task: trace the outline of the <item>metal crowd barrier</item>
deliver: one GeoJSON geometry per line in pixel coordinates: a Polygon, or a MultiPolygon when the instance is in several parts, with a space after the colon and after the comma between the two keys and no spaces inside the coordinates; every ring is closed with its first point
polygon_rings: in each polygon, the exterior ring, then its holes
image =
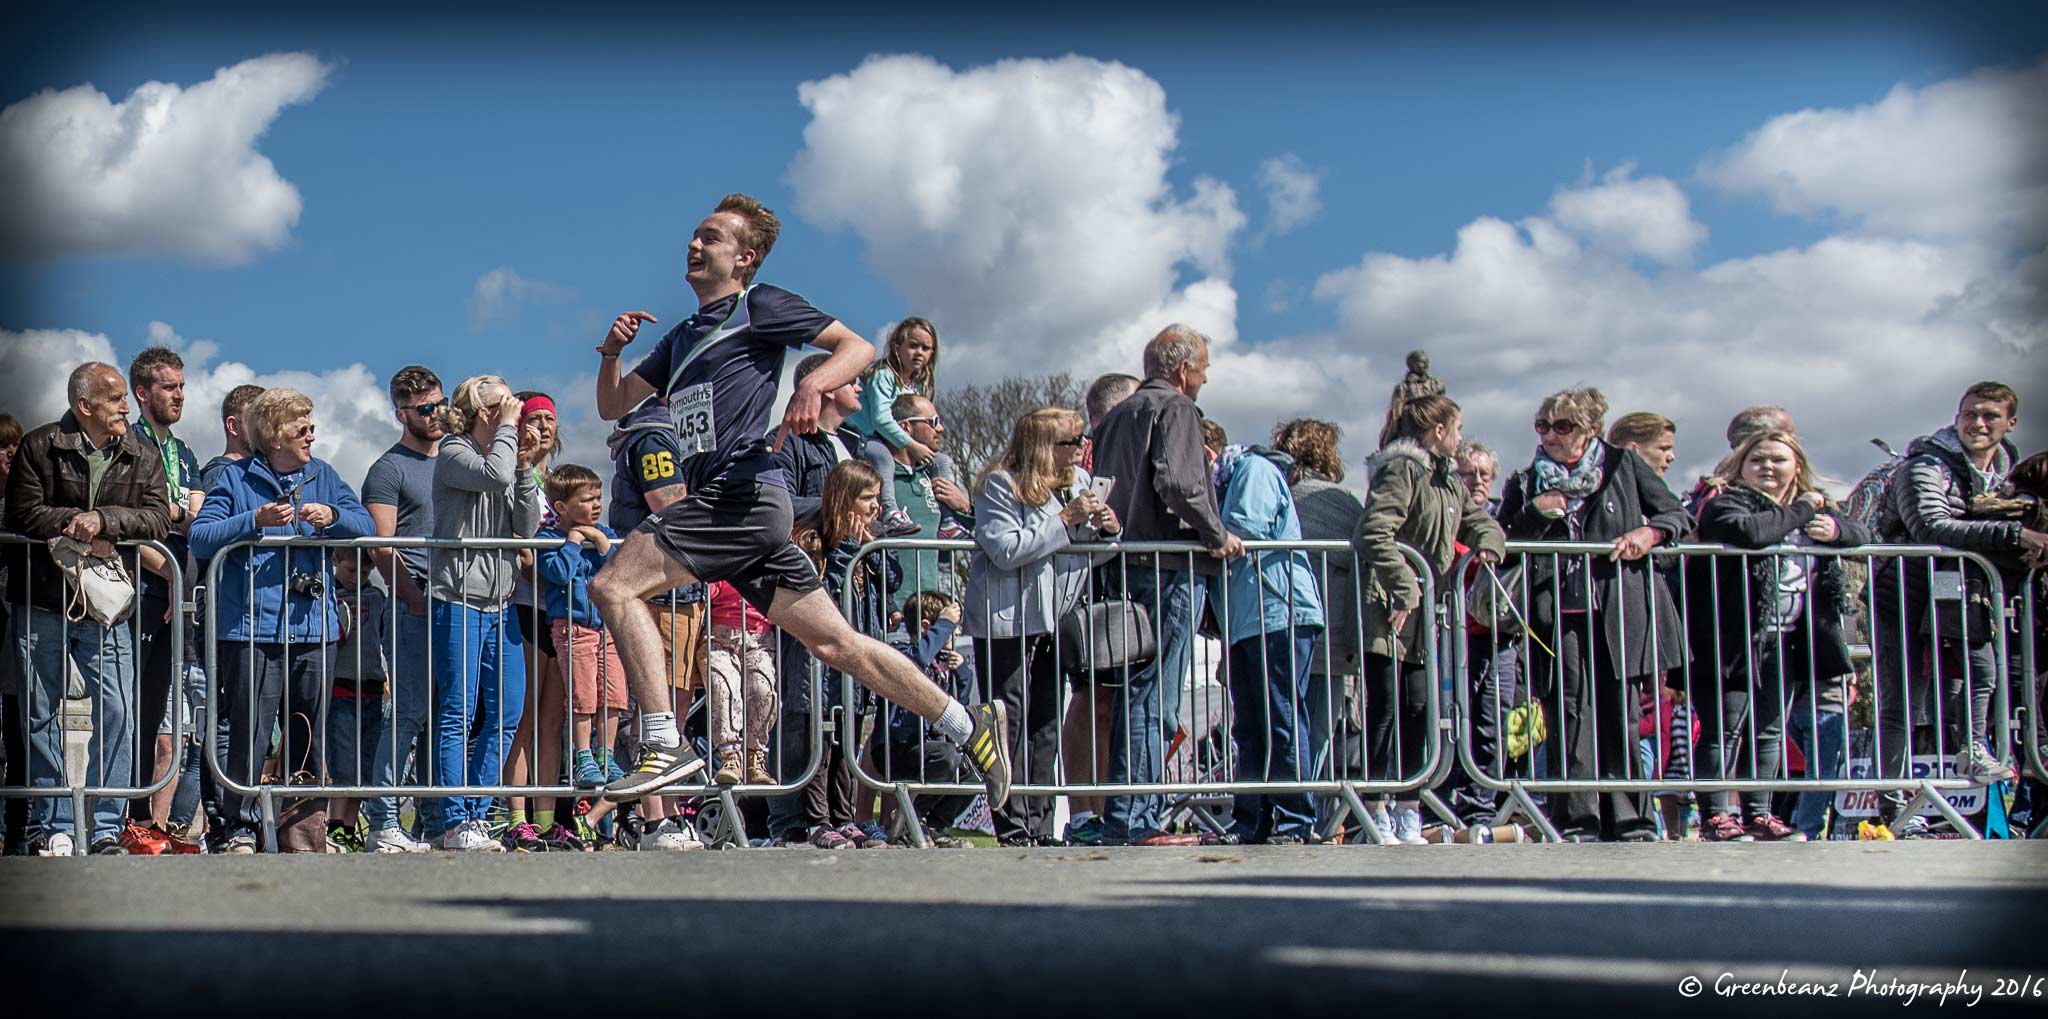
{"type": "MultiPolygon", "coordinates": [[[[530,605],[515,601],[484,613],[499,615],[494,645],[469,647],[467,626],[456,661],[480,663],[488,650],[503,659],[510,629],[529,617],[536,634],[546,628],[538,554],[562,547],[558,539],[445,539],[382,537],[341,540],[272,536],[227,545],[207,564],[207,589],[217,595],[205,599],[204,656],[208,677],[206,716],[244,733],[245,753],[235,761],[224,739],[207,741],[206,765],[215,783],[228,795],[255,798],[260,815],[260,846],[278,851],[280,814],[288,800],[415,800],[415,826],[430,840],[441,811],[432,822],[418,814],[427,802],[456,798],[591,799],[594,789],[573,784],[571,733],[565,724],[559,734],[539,730],[572,719],[581,708],[601,720],[606,711],[619,710],[623,729],[637,717],[638,705],[610,702],[608,674],[598,676],[598,704],[578,704],[567,658],[558,660],[561,695],[559,716],[553,703],[528,703],[526,690],[543,690],[540,679],[530,674],[514,708],[522,721],[495,775],[469,775],[471,749],[463,753],[462,774],[451,779],[433,775],[430,767],[441,684],[435,673],[435,607],[450,604],[435,596],[430,582],[422,592],[428,601],[425,621],[415,623],[427,636],[416,655],[399,644],[401,601],[385,595],[382,614],[391,674],[373,698],[363,693],[365,648],[353,641],[351,656],[333,653],[343,635],[327,632],[325,613],[320,613],[312,673],[316,689],[299,693],[300,707],[309,708],[305,737],[295,741],[293,727],[279,724],[275,750],[256,751],[274,741],[260,736],[264,719],[256,717],[256,644],[278,645],[280,659],[292,661],[292,645],[310,643],[283,630],[279,641],[241,641],[249,649],[240,713],[222,710],[237,676],[223,674],[225,619],[221,618],[219,593],[241,584],[254,630],[255,558],[235,553],[256,550],[318,550],[321,555],[320,588],[272,592],[310,605],[314,597],[332,604],[340,594],[330,564],[346,558],[353,566],[357,587],[341,600],[359,621],[373,572],[383,576],[386,589],[399,558],[376,556],[377,551],[428,549],[429,556],[534,551],[535,561],[518,568],[532,594],[530,605]],[[337,697],[337,675],[346,672],[357,679],[355,699],[382,701],[381,750],[366,750],[364,717],[377,711],[355,710],[338,731],[330,728],[337,697]],[[423,681],[424,720],[418,732],[401,735],[399,705],[402,686],[423,681]],[[539,763],[558,759],[563,779],[541,780],[539,763]],[[333,761],[330,737],[343,736],[354,753],[333,761]],[[379,757],[394,777],[390,782],[370,780],[379,757]],[[559,758],[543,756],[543,740],[559,742],[559,758]],[[415,740],[418,750],[409,769],[403,739],[415,740]],[[506,774],[516,766],[530,777],[526,782],[511,781],[506,774]],[[279,766],[277,775],[263,778],[267,758],[279,766]],[[312,768],[284,768],[280,762],[311,761],[312,768]],[[321,754],[312,756],[308,744],[320,744],[321,754]],[[355,781],[338,781],[336,774],[355,776],[355,781]],[[240,570],[227,568],[239,557],[240,570]],[[513,763],[522,751],[524,766],[513,763]]],[[[778,784],[719,786],[711,782],[716,765],[705,743],[692,739],[708,762],[697,784],[677,784],[653,794],[697,800],[703,834],[741,848],[748,842],[738,798],[786,795],[802,789],[818,771],[824,740],[819,714],[819,669],[814,661],[806,674],[793,682],[806,685],[812,710],[804,714],[804,758],[792,761],[780,739],[782,719],[772,720],[771,767],[777,772],[778,784]],[[701,814],[716,814],[703,824],[701,814]]],[[[703,673],[704,635],[709,629],[708,618],[685,647],[678,641],[669,664],[674,677],[682,654],[698,656],[698,689],[690,712],[677,712],[686,740],[708,716],[708,677],[703,673]]],[[[484,698],[459,706],[469,725],[478,725],[478,717],[507,719],[508,685],[499,683],[494,701],[484,698]]],[[[674,605],[656,621],[684,635],[674,605]]],[[[621,739],[617,758],[621,767],[631,767],[630,739],[621,739]]],[[[780,644],[781,631],[770,629],[763,641],[780,644]]],[[[281,698],[288,710],[294,694],[287,689],[281,698]]],[[[486,734],[467,732],[468,746],[486,734]]],[[[593,733],[592,748],[606,745],[593,733]]],[[[294,573],[292,584],[311,574],[294,573]]],[[[789,692],[783,676],[776,683],[789,692]]]]}
{"type": "MultiPolygon", "coordinates": [[[[1489,593],[1478,602],[1502,627],[1452,642],[1459,762],[1473,781],[1506,797],[1496,820],[1525,817],[1550,841],[1561,835],[1535,797],[1595,794],[1604,797],[1686,792],[1700,794],[1703,824],[1711,796],[1744,792],[1910,794],[1901,817],[1930,807],[1965,836],[1979,838],[1953,800],[1976,786],[1956,773],[1956,753],[1983,742],[1998,761],[2010,760],[2005,597],[1997,570],[1978,554],[1924,546],[1780,547],[1752,550],[1714,545],[1669,545],[1632,564],[1614,561],[1607,543],[1510,542],[1507,562],[1475,568],[1472,554],[1461,558],[1454,575],[1489,593]],[[1860,625],[1874,649],[1867,674],[1818,675],[1815,644],[1826,608],[1813,596],[1797,620],[1782,623],[1783,603],[1761,608],[1760,598],[1789,584],[1813,593],[1828,560],[1864,566],[1870,576],[1853,591],[1858,612],[1829,620],[1848,638],[1860,625]],[[1849,686],[1868,686],[1875,734],[1867,773],[1821,779],[1810,756],[1805,777],[1792,777],[1789,762],[1795,722],[1814,734],[1825,724],[1848,728],[1849,686]],[[1701,739],[1665,765],[1639,759],[1638,689],[1677,690],[1700,723],[1701,739]],[[1598,600],[1590,610],[1536,613],[1531,606],[1563,603],[1572,576],[1594,578],[1598,600]],[[1533,705],[1541,705],[1547,730],[1541,774],[1535,748],[1501,754],[1513,728],[1532,730],[1533,705]],[[1475,655],[1498,667],[1506,653],[1524,668],[1483,697],[1475,691],[1475,655]],[[1687,638],[1675,664],[1665,648],[1625,646],[1630,634],[1662,641],[1652,604],[1687,638]],[[1600,586],[1607,576],[1633,575],[1652,603],[1632,604],[1600,586]],[[1567,702],[1565,671],[1572,666],[1591,672],[1580,683],[1595,693],[1567,702]],[[1725,640],[1719,610],[1740,605],[1741,640],[1725,640]],[[1735,591],[1716,563],[1742,561],[1735,591]],[[1977,723],[1970,708],[1988,697],[1988,719],[1977,723]],[[1622,709],[1601,717],[1601,699],[1622,709]]],[[[1451,600],[1452,633],[1464,634],[1473,621],[1469,595],[1451,600]]],[[[1627,808],[1611,798],[1593,807],[1612,818],[1627,808]]],[[[2037,727],[2029,726],[2029,754],[2039,768],[2037,727]]],[[[2030,663],[2032,634],[2027,625],[2021,646],[2030,663]]],[[[2036,692],[2026,685],[2030,713],[2036,692]]],[[[1670,737],[1652,730],[1657,745],[1670,737]]]]}
{"type": "MultiPolygon", "coordinates": [[[[0,801],[69,798],[72,812],[73,856],[91,852],[93,818],[88,805],[94,800],[143,801],[165,789],[177,774],[175,766],[150,783],[131,780],[154,765],[158,732],[136,732],[136,708],[142,697],[143,632],[168,631],[153,639],[168,639],[170,656],[167,717],[175,747],[183,738],[183,715],[176,710],[184,657],[183,571],[172,552],[159,541],[122,541],[117,548],[127,551],[123,565],[137,591],[126,618],[109,627],[72,620],[67,613],[31,608],[36,595],[33,573],[24,578],[24,603],[8,603],[4,681],[7,773],[0,777],[0,801]],[[72,659],[70,644],[74,626],[99,633],[96,649],[104,649],[108,634],[126,627],[129,638],[124,652],[117,648],[115,685],[123,703],[114,722],[109,724],[107,707],[72,659]],[[33,612],[55,617],[62,676],[38,675],[22,636],[33,612]],[[71,776],[64,702],[75,678],[92,708],[85,763],[71,776]],[[161,559],[172,606],[168,619],[144,619],[142,550],[146,547],[161,559]],[[55,740],[60,772],[56,777],[41,773],[32,744],[38,732],[31,722],[40,709],[47,709],[44,740],[55,740]],[[107,729],[117,727],[128,752],[129,776],[109,776],[104,773],[122,759],[106,742],[107,729]],[[96,771],[101,777],[96,785],[87,778],[96,771]]],[[[46,541],[0,532],[0,567],[27,569],[27,557],[44,554],[46,541]]],[[[26,840],[28,833],[11,830],[15,824],[27,822],[26,811],[8,811],[8,838],[26,840]]]]}
{"type": "MultiPolygon", "coordinates": [[[[1305,708],[1297,707],[1297,747],[1292,777],[1263,774],[1264,762],[1239,761],[1231,726],[1239,711],[1261,711],[1260,728],[1271,734],[1277,698],[1267,696],[1255,707],[1233,703],[1228,642],[1207,638],[1196,648],[1188,674],[1171,679],[1180,689],[1181,712],[1165,742],[1165,774],[1153,782],[1111,782],[1102,746],[1104,724],[1089,708],[1107,686],[1128,718],[1133,680],[1147,665],[1127,663],[1080,680],[1062,675],[1050,711],[1067,719],[1053,732],[1052,774],[1034,773],[1028,761],[1019,761],[1010,801],[1033,797],[1172,797],[1165,818],[1184,818],[1218,833],[1227,827],[1214,813],[1231,797],[1246,796],[1320,796],[1313,825],[1327,834],[1352,816],[1370,842],[1384,840],[1363,797],[1415,793],[1445,768],[1448,728],[1440,714],[1437,641],[1431,637],[1421,667],[1424,685],[1419,724],[1394,728],[1388,755],[1395,762],[1420,754],[1413,767],[1374,770],[1367,756],[1370,722],[1378,713],[1413,706],[1397,678],[1393,705],[1371,705],[1362,693],[1346,706],[1346,688],[1360,678],[1333,663],[1328,632],[1347,628],[1362,653],[1370,637],[1360,611],[1344,619],[1329,618],[1333,573],[1349,577],[1351,607],[1364,606],[1367,581],[1350,542],[1329,540],[1244,542],[1248,555],[1231,566],[1245,570],[1260,556],[1299,554],[1309,558],[1326,624],[1316,639],[1305,708]],[[1332,571],[1332,556],[1350,569],[1332,571]]],[[[981,785],[956,774],[937,774],[921,757],[909,774],[880,759],[891,706],[884,703],[865,734],[851,713],[838,718],[838,739],[868,752],[851,754],[856,777],[865,788],[892,795],[903,830],[915,846],[927,844],[917,805],[924,797],[972,797],[981,785]]],[[[1132,590],[1133,581],[1157,593],[1170,576],[1189,586],[1207,583],[1191,571],[1196,560],[1214,562],[1204,548],[1190,543],[1114,542],[1069,545],[1058,556],[1108,560],[1091,567],[1079,604],[1086,605],[1132,590]]],[[[896,556],[903,581],[888,598],[892,606],[916,592],[933,588],[959,602],[974,541],[902,538],[873,540],[858,550],[856,564],[896,556]]],[[[1419,633],[1434,635],[1442,622],[1429,569],[1418,552],[1401,545],[1423,588],[1419,633]]],[[[1049,722],[1030,701],[1028,677],[1022,705],[1013,705],[1009,724],[1013,735],[1049,722]]],[[[1064,640],[1057,628],[1049,635],[994,640],[1037,643],[1056,663],[1065,660],[1064,640]]],[[[1228,585],[1217,583],[1208,600],[1219,628],[1227,630],[1231,616],[1228,585]]],[[[861,619],[860,589],[849,583],[839,596],[848,619],[861,619]]],[[[984,700],[996,696],[988,663],[976,660],[977,695],[984,700]]],[[[1296,592],[1260,583],[1260,609],[1272,598],[1285,604],[1296,592]]],[[[1165,715],[1166,683],[1153,683],[1152,717],[1165,715]]],[[[844,676],[845,704],[856,704],[854,680],[844,676]]],[[[1178,620],[1189,632],[1202,632],[1199,617],[1178,620]]],[[[1163,593],[1152,599],[1155,629],[1166,623],[1155,614],[1163,593]]],[[[899,641],[919,636],[908,620],[899,641]]],[[[1286,629],[1291,643],[1297,631],[1290,613],[1286,629]]],[[[1126,739],[1125,775],[1130,775],[1130,744],[1126,739]]],[[[984,634],[992,629],[986,616],[977,628],[984,634]]],[[[961,645],[971,624],[963,618],[961,645]]],[[[1304,663],[1289,657],[1290,672],[1304,663]]],[[[1092,646],[1096,634],[1081,630],[1092,646]]]]}
{"type": "MultiPolygon", "coordinates": [[[[2048,682],[2048,669],[2044,669],[2037,655],[2037,630],[2041,608],[2038,600],[2048,579],[2039,568],[2028,571],[2020,599],[2019,624],[2021,652],[2021,666],[2018,675],[2025,712],[2022,741],[2027,763],[2037,783],[2048,783],[2048,766],[2044,766],[2044,740],[2048,740],[2048,720],[2042,717],[2043,682],[2048,682]]],[[[2048,803],[2032,804],[2034,822],[2037,831],[2044,822],[2043,814],[2048,811],[2048,803]]]]}

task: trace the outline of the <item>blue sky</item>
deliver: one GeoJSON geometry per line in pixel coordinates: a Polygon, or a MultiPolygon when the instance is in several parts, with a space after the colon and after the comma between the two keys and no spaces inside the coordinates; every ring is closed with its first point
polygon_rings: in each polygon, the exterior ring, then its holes
{"type": "MultiPolygon", "coordinates": [[[[1762,195],[1700,185],[1699,167],[1780,114],[1874,103],[1895,86],[1926,87],[1994,65],[2025,66],[2048,46],[2041,24],[1994,5],[1937,15],[1905,9],[1793,19],[1620,17],[1587,7],[1547,23],[1498,15],[1242,18],[1227,14],[1130,14],[1106,21],[1052,7],[1009,21],[954,23],[912,17],[862,23],[779,4],[764,23],[633,12],[576,23],[521,16],[414,19],[392,12],[349,19],[239,13],[204,16],[94,12],[30,25],[20,38],[53,45],[0,71],[0,106],[89,82],[116,103],[149,80],[194,87],[227,66],[272,53],[309,52],[329,69],[317,95],[280,111],[255,146],[305,203],[286,240],[229,266],[151,254],[30,259],[0,268],[0,330],[73,330],[106,337],[125,360],[158,322],[261,374],[365,366],[378,378],[408,360],[425,360],[451,379],[485,369],[566,386],[594,363],[588,349],[616,310],[644,307],[671,322],[695,303],[678,277],[686,232],[723,191],[749,190],[783,212],[786,229],[765,273],[867,334],[916,308],[870,235],[807,218],[789,173],[814,116],[798,99],[799,84],[851,73],[871,53],[922,54],[958,73],[1004,60],[1082,56],[1129,66],[1157,84],[1178,124],[1164,179],[1174,200],[1186,201],[1201,176],[1229,186],[1245,222],[1217,246],[1236,297],[1232,327],[1244,354],[1269,342],[1346,336],[1370,349],[1375,401],[1393,381],[1385,354],[1430,339],[1360,331],[1317,280],[1374,253],[1421,261],[1452,251],[1460,229],[1478,218],[1539,216],[1557,193],[1632,163],[1632,177],[1675,181],[1705,235],[1677,266],[1633,258],[1643,279],[1816,244],[1845,227],[1842,213],[1784,214],[1762,195]],[[1319,212],[1274,236],[1259,169],[1284,154],[1315,175],[1319,212]],[[474,304],[478,278],[503,266],[535,285],[482,322],[474,304]]],[[[1171,267],[1181,285],[1216,272],[1179,258],[1171,267]]]]}

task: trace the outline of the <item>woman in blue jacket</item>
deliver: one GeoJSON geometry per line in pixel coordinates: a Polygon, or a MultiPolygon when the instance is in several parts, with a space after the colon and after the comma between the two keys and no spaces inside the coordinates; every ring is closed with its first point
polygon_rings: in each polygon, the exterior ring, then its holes
{"type": "MultiPolygon", "coordinates": [[[[1232,707],[1232,736],[1237,749],[1236,781],[1294,782],[1311,776],[1317,754],[1307,743],[1308,721],[1305,705],[1311,666],[1325,622],[1314,574],[1304,550],[1256,552],[1226,564],[1224,577],[1212,582],[1212,599],[1228,645],[1228,678],[1232,707]]],[[[1292,457],[1258,446],[1224,446],[1221,430],[1205,424],[1205,441],[1216,455],[1214,468],[1222,520],[1231,533],[1247,541],[1301,541],[1303,536],[1287,479],[1292,457]]],[[[1314,816],[1307,794],[1241,794],[1233,797],[1231,833],[1245,843],[1302,844],[1311,838],[1314,816]]]]}
{"type": "MultiPolygon", "coordinates": [[[[241,547],[222,553],[229,546],[271,535],[345,539],[374,534],[373,522],[353,491],[327,463],[313,457],[312,400],[295,390],[279,388],[266,391],[247,410],[249,438],[257,453],[220,471],[189,531],[194,558],[219,560],[219,581],[213,592],[228,739],[224,771],[239,784],[254,785],[262,770],[273,722],[283,728],[283,773],[320,772],[324,759],[324,697],[331,684],[334,645],[341,638],[327,553],[318,549],[241,547]]],[[[223,791],[221,807],[229,853],[254,853],[260,816],[255,798],[223,791]]]]}

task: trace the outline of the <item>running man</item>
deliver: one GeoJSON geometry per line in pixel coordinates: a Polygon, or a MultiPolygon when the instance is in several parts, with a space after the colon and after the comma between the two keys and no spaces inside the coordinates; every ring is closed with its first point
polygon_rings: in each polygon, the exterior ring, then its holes
{"type": "MultiPolygon", "coordinates": [[[[687,494],[636,527],[590,584],[590,593],[616,638],[632,696],[642,706],[669,705],[668,675],[648,597],[689,583],[726,581],[822,662],[854,676],[875,693],[931,722],[984,780],[992,809],[1006,802],[1011,774],[1006,712],[1000,703],[967,708],[932,683],[900,652],[855,632],[839,615],[806,554],[791,540],[792,512],[787,479],[775,454],[788,436],[814,432],[824,395],[854,379],[874,358],[872,345],[792,292],[752,281],[780,233],[776,215],[749,196],[727,195],[697,228],[688,247],[686,279],[700,301],[698,312],[671,330],[630,373],[621,374],[620,353],[654,317],[641,310],[619,315],[601,344],[596,397],[600,416],[615,421],[653,394],[665,397],[684,459],[676,465],[687,494]],[[798,384],[771,444],[768,427],[787,350],[806,344],[831,354],[798,384]]],[[[636,767],[602,791],[615,803],[653,794],[700,771],[705,764],[682,742],[673,712],[642,714],[636,767]]]]}

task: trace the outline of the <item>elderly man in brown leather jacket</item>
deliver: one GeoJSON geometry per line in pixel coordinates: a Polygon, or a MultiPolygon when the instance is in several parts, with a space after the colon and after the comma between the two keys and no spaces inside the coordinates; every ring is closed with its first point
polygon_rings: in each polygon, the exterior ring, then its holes
{"type": "MultiPolygon", "coordinates": [[[[62,536],[89,543],[96,555],[113,555],[117,541],[164,538],[170,528],[167,483],[161,459],[147,441],[129,428],[127,388],[119,371],[109,365],[92,361],[70,374],[66,415],[25,435],[8,481],[4,529],[44,542],[62,536]]],[[[68,655],[84,681],[93,711],[93,739],[88,754],[85,785],[125,784],[132,779],[133,725],[136,667],[131,633],[124,623],[105,627],[90,618],[67,620],[65,580],[41,545],[14,545],[9,550],[8,600],[18,608],[6,653],[28,665],[21,702],[27,719],[30,785],[49,787],[65,785],[61,717],[68,655]]],[[[79,842],[69,797],[34,799],[29,822],[31,847],[47,855],[68,855],[79,842]]],[[[126,811],[120,799],[100,799],[94,805],[89,844],[94,853],[117,854],[126,811]]]]}
{"type": "MultiPolygon", "coordinates": [[[[1130,676],[1128,696],[1117,700],[1111,734],[1110,780],[1112,784],[1160,782],[1164,772],[1164,738],[1178,721],[1205,590],[1193,574],[1218,574],[1217,560],[1243,555],[1243,544],[1222,525],[1202,439],[1201,416],[1193,401],[1207,378],[1209,339],[1191,327],[1170,324],[1148,343],[1144,353],[1145,382],[1104,417],[1095,432],[1095,476],[1117,479],[1107,499],[1122,523],[1125,542],[1198,541],[1209,553],[1160,554],[1156,571],[1148,558],[1133,557],[1125,571],[1128,595],[1151,611],[1158,631],[1157,658],[1130,676]]],[[[1196,836],[1165,833],[1162,796],[1116,796],[1108,800],[1104,833],[1105,844],[1194,845],[1196,836]]]]}

